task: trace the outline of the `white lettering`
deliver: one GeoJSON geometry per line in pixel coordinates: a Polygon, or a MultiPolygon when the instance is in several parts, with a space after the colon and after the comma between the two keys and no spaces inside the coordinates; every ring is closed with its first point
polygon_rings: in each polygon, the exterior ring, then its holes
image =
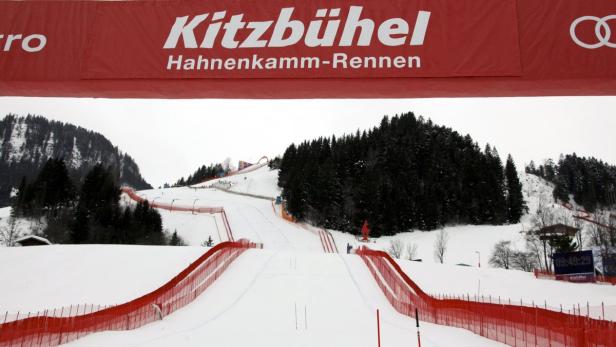
{"type": "Polygon", "coordinates": [[[205,14],[197,15],[187,25],[188,16],[181,17],[177,17],[175,22],[171,29],[171,30],[163,47],[165,49],[173,49],[177,46],[180,36],[182,37],[184,44],[184,48],[197,48],[196,37],[195,39],[194,29],[206,19],[209,14],[205,14]]]}
{"type": "Polygon", "coordinates": [[[336,53],[333,55],[333,59],[332,66],[334,69],[339,68],[339,66],[337,65],[341,65],[340,67],[343,68],[347,68],[347,55],[343,53],[336,53]]]}
{"type": "MultiPolygon", "coordinates": [[[[372,45],[373,36],[376,36],[377,42],[385,46],[399,46],[407,44],[414,46],[423,45],[428,28],[431,12],[427,11],[418,11],[412,32],[408,21],[403,18],[385,18],[377,22],[368,17],[362,17],[363,6],[349,6],[348,11],[343,11],[339,8],[317,8],[312,21],[305,21],[293,18],[294,7],[282,8],[275,20],[250,21],[245,19],[245,14],[241,13],[228,17],[226,11],[215,12],[212,16],[208,13],[191,16],[176,17],[165,42],[163,48],[167,49],[184,48],[192,49],[222,47],[227,49],[246,48],[286,47],[298,44],[301,40],[306,47],[345,47],[354,46],[363,47],[372,45]],[[202,34],[201,41],[198,47],[196,33],[202,34]]],[[[24,49],[28,51],[40,50],[46,43],[46,39],[40,35],[23,41],[24,49]],[[38,40],[38,46],[34,43],[38,40]]],[[[9,35],[4,45],[4,50],[10,50],[13,41],[21,40],[21,35],[9,35]]],[[[1,35],[0,40],[5,36],[1,35]]]]}
{"type": "Polygon", "coordinates": [[[40,34],[34,34],[26,37],[22,42],[22,49],[27,52],[38,52],[40,51],[46,46],[47,40],[45,36],[40,34]],[[33,40],[38,40],[38,45],[34,46],[31,46],[30,43],[33,40]]]}
{"type": "Polygon", "coordinates": [[[222,46],[226,48],[237,48],[240,43],[234,39],[236,35],[238,30],[243,28],[247,24],[244,22],[242,22],[243,14],[239,14],[241,15],[236,15],[232,16],[230,21],[224,25],[225,33],[222,40],[222,46]]]}
{"type": "Polygon", "coordinates": [[[291,15],[293,12],[294,8],[285,8],[280,11],[278,19],[276,22],[272,36],[269,43],[269,47],[285,47],[297,43],[302,37],[304,30],[304,24],[298,20],[294,20],[290,21],[291,15]],[[287,38],[284,37],[288,29],[292,31],[287,38]]]}
{"type": "Polygon", "coordinates": [[[385,21],[379,26],[378,33],[378,37],[381,43],[388,46],[399,46],[404,44],[409,31],[408,24],[405,20],[399,18],[393,18],[385,21]],[[393,37],[395,35],[398,37],[393,37]]]}
{"type": "Polygon", "coordinates": [[[176,70],[180,70],[181,68],[182,60],[183,56],[181,55],[178,56],[177,61],[176,58],[175,60],[173,55],[170,55],[168,59],[167,70],[172,70],[173,66],[175,65],[176,70]]]}
{"type": "Polygon", "coordinates": [[[22,36],[21,34],[9,34],[6,40],[4,47],[4,51],[6,52],[10,50],[12,45],[13,41],[19,40],[23,37],[22,36]]]}
{"type": "MultiPolygon", "coordinates": [[[[339,28],[340,20],[330,20],[327,24],[323,37],[319,38],[318,36],[321,29],[322,20],[316,20],[310,22],[306,35],[305,40],[305,44],[309,47],[315,47],[322,46],[329,47],[333,46],[336,34],[339,28]]],[[[330,16],[338,15],[340,10],[334,9],[330,11],[330,16]],[[333,11],[337,10],[337,12],[333,11]]],[[[325,11],[322,9],[317,10],[317,17],[319,17],[319,11],[325,11]]]]}
{"type": "Polygon", "coordinates": [[[419,45],[423,45],[425,36],[427,29],[431,13],[426,11],[419,11],[416,21],[411,40],[410,45],[416,46],[419,45]]]}
{"type": "Polygon", "coordinates": [[[359,19],[362,11],[362,6],[351,6],[347,18],[340,41],[340,46],[351,46],[357,29],[360,28],[360,32],[357,46],[369,46],[375,25],[371,19],[359,19]]]}
{"type": "Polygon", "coordinates": [[[209,25],[204,38],[200,46],[202,48],[212,48],[215,40],[221,28],[222,24],[221,20],[225,17],[227,11],[221,11],[219,12],[215,12],[212,18],[212,23],[209,25]]]}
{"type": "Polygon", "coordinates": [[[250,34],[243,42],[240,46],[240,48],[256,48],[265,47],[267,44],[267,40],[260,39],[263,35],[271,25],[274,21],[264,21],[262,22],[249,22],[246,28],[253,29],[253,30],[250,34]]]}

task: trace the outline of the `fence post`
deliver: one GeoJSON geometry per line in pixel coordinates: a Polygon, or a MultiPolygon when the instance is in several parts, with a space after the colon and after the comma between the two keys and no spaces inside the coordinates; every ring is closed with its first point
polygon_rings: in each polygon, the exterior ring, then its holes
{"type": "Polygon", "coordinates": [[[378,347],[381,347],[380,329],[380,318],[379,309],[376,310],[377,326],[377,337],[378,347]]]}
{"type": "Polygon", "coordinates": [[[418,347],[421,347],[420,331],[419,328],[418,309],[416,308],[415,307],[415,311],[416,325],[417,333],[418,347]]]}
{"type": "MultiPolygon", "coordinates": [[[[535,319],[534,330],[534,334],[535,346],[537,346],[537,333],[538,315],[537,309],[535,306],[534,311],[535,309],[535,319]]],[[[534,303],[533,302],[533,306],[534,308],[534,303]]]]}
{"type": "Polygon", "coordinates": [[[605,319],[605,314],[604,307],[604,303],[603,300],[601,304],[602,308],[602,315],[604,321],[605,319]]]}

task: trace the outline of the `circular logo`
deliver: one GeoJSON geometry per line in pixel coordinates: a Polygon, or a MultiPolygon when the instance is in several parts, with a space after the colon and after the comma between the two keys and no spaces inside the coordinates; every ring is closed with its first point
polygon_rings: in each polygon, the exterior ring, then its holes
{"type": "Polygon", "coordinates": [[[590,49],[594,49],[606,46],[612,48],[616,48],[616,42],[610,42],[612,32],[608,21],[616,19],[616,15],[610,15],[602,18],[594,16],[583,16],[578,18],[573,21],[570,27],[570,34],[573,41],[578,45],[584,48],[590,49]],[[584,42],[577,37],[576,31],[578,24],[585,21],[595,21],[595,33],[597,42],[592,42],[590,43],[584,42]]]}

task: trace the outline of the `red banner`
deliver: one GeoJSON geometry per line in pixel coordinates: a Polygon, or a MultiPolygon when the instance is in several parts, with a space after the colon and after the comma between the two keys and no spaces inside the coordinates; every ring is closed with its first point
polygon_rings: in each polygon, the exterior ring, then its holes
{"type": "Polygon", "coordinates": [[[394,0],[322,1],[306,2],[273,0],[260,3],[216,0],[206,2],[190,1],[0,1],[0,95],[138,97],[282,97],[420,97],[443,96],[570,95],[616,95],[616,2],[609,0],[586,2],[559,0],[394,0]]]}

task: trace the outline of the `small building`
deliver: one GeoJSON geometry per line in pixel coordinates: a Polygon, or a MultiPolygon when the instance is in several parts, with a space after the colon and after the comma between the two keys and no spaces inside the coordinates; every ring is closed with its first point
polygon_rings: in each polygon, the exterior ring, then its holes
{"type": "Polygon", "coordinates": [[[35,235],[31,234],[22,237],[16,240],[15,243],[20,245],[23,246],[34,246],[49,245],[53,244],[50,241],[45,238],[35,235]]]}
{"type": "Polygon", "coordinates": [[[535,232],[539,236],[541,240],[547,239],[548,240],[554,237],[566,235],[570,237],[575,237],[577,233],[578,233],[580,229],[560,223],[544,227],[540,229],[535,232]]]}

